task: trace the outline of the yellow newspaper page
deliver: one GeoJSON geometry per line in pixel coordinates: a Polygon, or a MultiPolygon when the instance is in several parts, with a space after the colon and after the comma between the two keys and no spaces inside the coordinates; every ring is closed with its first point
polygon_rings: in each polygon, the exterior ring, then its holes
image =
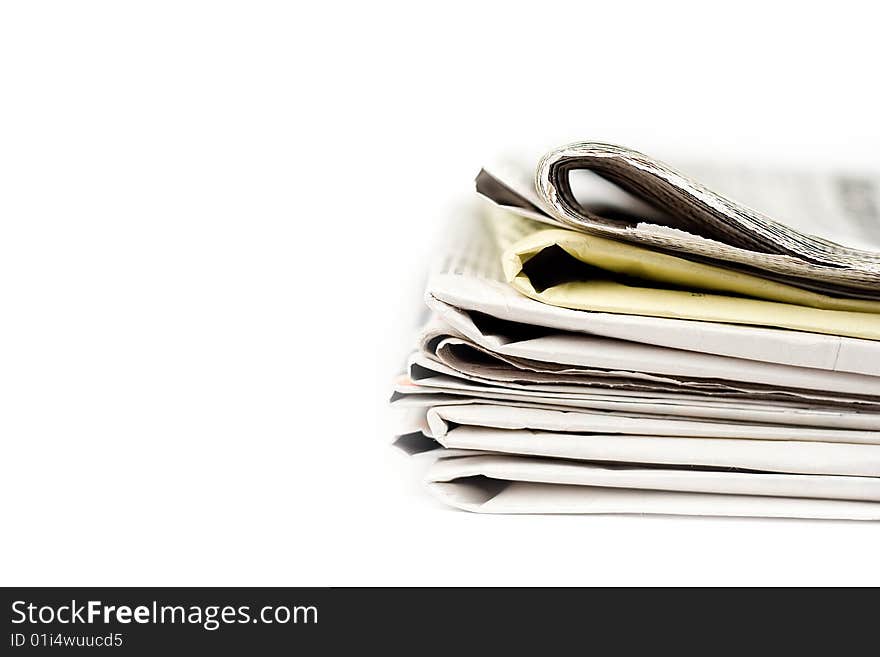
{"type": "Polygon", "coordinates": [[[756,276],[657,252],[647,248],[574,231],[553,229],[497,208],[488,208],[487,219],[503,252],[502,263],[506,280],[522,294],[546,304],[580,310],[764,326],[835,335],[880,340],[880,301],[836,298],[756,276]]]}

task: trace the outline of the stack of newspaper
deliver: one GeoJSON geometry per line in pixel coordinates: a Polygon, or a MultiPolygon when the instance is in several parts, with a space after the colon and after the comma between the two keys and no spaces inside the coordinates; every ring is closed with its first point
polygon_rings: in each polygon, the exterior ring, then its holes
{"type": "Polygon", "coordinates": [[[471,511],[505,513],[639,513],[865,519],[880,519],[880,181],[853,175],[821,175],[690,166],[687,176],[642,153],[602,143],[575,143],[545,154],[533,173],[507,167],[481,171],[476,180],[480,201],[464,213],[461,230],[445,249],[425,295],[430,317],[392,399],[402,420],[398,444],[427,461],[429,488],[448,504],[471,511]]]}

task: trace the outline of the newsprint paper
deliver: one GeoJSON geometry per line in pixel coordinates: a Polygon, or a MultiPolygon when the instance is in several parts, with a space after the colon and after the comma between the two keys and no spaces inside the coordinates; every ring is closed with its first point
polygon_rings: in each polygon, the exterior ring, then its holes
{"type": "Polygon", "coordinates": [[[541,160],[532,177],[520,170],[482,170],[476,180],[480,199],[462,209],[437,257],[424,299],[431,314],[396,385],[392,403],[398,422],[398,444],[424,465],[429,489],[451,506],[479,513],[640,513],[858,519],[880,519],[880,223],[878,185],[870,178],[774,174],[706,167],[692,171],[718,188],[758,204],[776,220],[632,150],[604,144],[580,143],[554,150],[541,160]],[[579,171],[601,180],[578,181],[579,171]]]}

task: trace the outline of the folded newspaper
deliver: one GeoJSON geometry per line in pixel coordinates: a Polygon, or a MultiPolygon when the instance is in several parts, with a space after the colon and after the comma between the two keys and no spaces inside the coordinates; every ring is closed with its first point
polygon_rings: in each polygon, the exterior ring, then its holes
{"type": "Polygon", "coordinates": [[[397,444],[425,464],[429,489],[454,508],[493,513],[634,513],[856,519],[880,519],[880,179],[850,175],[815,175],[691,166],[687,176],[650,157],[625,148],[599,143],[578,143],[554,150],[540,160],[533,175],[510,166],[480,171],[475,183],[480,199],[463,211],[450,242],[441,248],[425,294],[430,316],[396,385],[392,403],[399,421],[397,444]]]}

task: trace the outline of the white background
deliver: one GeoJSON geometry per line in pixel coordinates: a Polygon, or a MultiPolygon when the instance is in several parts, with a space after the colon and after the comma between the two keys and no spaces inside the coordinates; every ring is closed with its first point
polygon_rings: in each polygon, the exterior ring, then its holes
{"type": "Polygon", "coordinates": [[[879,166],[876,18],[860,3],[837,2],[812,12],[808,3],[377,3],[155,2],[7,2],[0,9],[0,461],[0,583],[33,585],[652,584],[879,584],[880,525],[832,522],[616,517],[484,517],[444,509],[422,491],[414,464],[390,448],[384,403],[417,315],[424,264],[450,205],[468,192],[479,163],[512,146],[550,147],[576,139],[614,140],[645,151],[787,163],[879,166]]]}

